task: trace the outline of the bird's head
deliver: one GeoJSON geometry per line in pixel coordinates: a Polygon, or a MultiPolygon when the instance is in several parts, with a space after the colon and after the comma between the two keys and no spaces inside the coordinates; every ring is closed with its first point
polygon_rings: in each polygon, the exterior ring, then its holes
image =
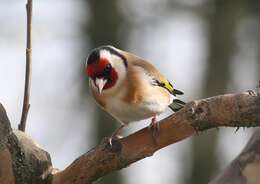
{"type": "Polygon", "coordinates": [[[100,94],[105,90],[111,89],[118,85],[122,82],[126,75],[127,63],[126,59],[119,50],[111,46],[102,46],[100,47],[95,49],[91,51],[87,59],[86,64],[85,73],[89,76],[92,83],[100,94]]]}

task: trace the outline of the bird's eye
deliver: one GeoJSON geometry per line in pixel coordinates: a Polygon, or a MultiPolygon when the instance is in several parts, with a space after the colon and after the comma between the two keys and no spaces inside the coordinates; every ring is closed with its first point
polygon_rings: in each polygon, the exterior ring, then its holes
{"type": "Polygon", "coordinates": [[[112,65],[110,64],[111,63],[107,64],[103,71],[102,75],[105,77],[108,77],[112,69],[112,65]]]}
{"type": "Polygon", "coordinates": [[[111,70],[112,69],[112,65],[110,63],[108,64],[107,64],[104,70],[107,71],[111,70]]]}

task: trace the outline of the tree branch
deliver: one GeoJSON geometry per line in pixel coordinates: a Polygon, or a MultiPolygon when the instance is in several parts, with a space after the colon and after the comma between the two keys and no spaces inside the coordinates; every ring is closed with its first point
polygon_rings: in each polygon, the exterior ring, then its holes
{"type": "Polygon", "coordinates": [[[52,166],[49,154],[43,150],[27,135],[21,131],[12,131],[9,120],[5,111],[2,105],[0,103],[0,183],[3,184],[39,184],[46,184],[46,180],[47,176],[52,169],[52,166]]]}
{"type": "Polygon", "coordinates": [[[111,172],[128,166],[132,163],[154,154],[154,152],[162,148],[191,136],[197,131],[202,131],[211,128],[223,126],[238,127],[249,127],[260,126],[260,94],[259,94],[252,91],[243,93],[224,95],[214,97],[206,99],[198,100],[188,103],[183,109],[167,118],[160,121],[160,129],[156,144],[152,138],[152,134],[149,128],[145,128],[133,134],[114,142],[111,149],[106,139],[99,145],[77,159],[68,167],[63,171],[56,173],[52,175],[52,184],[67,184],[72,183],[77,184],[86,183],[90,183],[111,172]]]}
{"type": "MultiPolygon", "coordinates": [[[[103,139],[102,143],[80,157],[64,170],[59,172],[53,169],[51,163],[48,153],[37,146],[27,135],[20,131],[13,131],[4,109],[0,103],[0,174],[0,183],[7,184],[14,183],[14,180],[18,184],[28,183],[51,184],[82,184],[91,183],[101,177],[111,172],[128,166],[133,163],[146,157],[151,156],[158,150],[162,148],[191,136],[198,131],[203,131],[211,128],[223,126],[238,127],[249,127],[260,126],[260,95],[251,91],[242,93],[217,96],[205,99],[193,101],[189,103],[181,110],[167,118],[160,121],[160,130],[155,144],[153,139],[151,129],[145,128],[133,134],[119,140],[113,142],[113,148],[110,147],[107,139],[103,139]]],[[[243,176],[253,178],[253,176],[258,177],[258,172],[251,172],[254,168],[258,168],[258,165],[250,165],[245,171],[243,176]]],[[[254,149],[259,151],[259,140],[257,145],[254,149]]],[[[244,160],[251,159],[248,155],[244,160]]]]}
{"type": "Polygon", "coordinates": [[[21,119],[18,129],[24,132],[25,131],[27,118],[28,113],[30,106],[29,100],[30,98],[30,94],[31,78],[31,74],[32,56],[31,58],[32,46],[31,34],[32,26],[32,0],[28,0],[26,5],[27,19],[27,38],[26,57],[26,65],[25,82],[24,93],[23,106],[21,119]]]}
{"type": "Polygon", "coordinates": [[[258,129],[258,130],[254,132],[253,136],[251,137],[243,151],[234,160],[223,172],[210,182],[209,184],[245,184],[243,183],[252,184],[258,184],[260,180],[260,174],[259,176],[260,170],[260,129],[258,129]]]}

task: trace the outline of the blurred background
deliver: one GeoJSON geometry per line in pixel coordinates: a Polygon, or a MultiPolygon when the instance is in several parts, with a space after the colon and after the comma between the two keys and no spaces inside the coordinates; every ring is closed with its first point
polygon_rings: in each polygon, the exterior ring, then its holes
{"type": "MultiPolygon", "coordinates": [[[[42,0],[33,2],[33,73],[31,95],[31,106],[27,123],[27,133],[46,150],[51,154],[54,167],[62,169],[69,165],[73,160],[93,147],[112,132],[118,125],[111,117],[98,109],[88,90],[88,81],[84,73],[84,63],[87,55],[92,48],[105,44],[109,44],[134,53],[150,61],[175,84],[176,88],[186,92],[182,100],[188,101],[220,94],[239,92],[255,88],[260,77],[260,1],[256,0],[142,0],[114,0],[110,1],[92,0],[42,0]]],[[[158,151],[155,155],[138,162],[125,169],[111,174],[96,182],[100,184],[128,184],[145,183],[156,184],[160,183],[193,184],[203,184],[207,182],[229,164],[234,157],[239,153],[251,135],[253,129],[239,129],[236,133],[234,128],[221,128],[208,131],[158,151]]],[[[0,0],[0,101],[5,106],[12,124],[13,128],[17,128],[21,114],[23,95],[25,64],[25,49],[26,21],[25,0],[0,0]]],[[[126,128],[124,134],[129,134],[149,124],[150,120],[134,123],[126,128]]],[[[160,116],[162,118],[171,114],[169,110],[160,116]]]]}

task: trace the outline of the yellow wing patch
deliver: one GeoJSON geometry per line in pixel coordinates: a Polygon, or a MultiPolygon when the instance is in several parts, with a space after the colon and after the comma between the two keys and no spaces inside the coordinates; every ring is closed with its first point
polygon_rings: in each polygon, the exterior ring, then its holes
{"type": "Polygon", "coordinates": [[[174,90],[173,85],[167,80],[163,81],[162,82],[164,86],[164,88],[165,88],[172,93],[174,90]]]}
{"type": "Polygon", "coordinates": [[[178,95],[183,95],[183,92],[174,88],[172,84],[167,80],[164,80],[159,82],[158,80],[157,83],[158,85],[166,89],[172,94],[175,96],[178,95]]]}

